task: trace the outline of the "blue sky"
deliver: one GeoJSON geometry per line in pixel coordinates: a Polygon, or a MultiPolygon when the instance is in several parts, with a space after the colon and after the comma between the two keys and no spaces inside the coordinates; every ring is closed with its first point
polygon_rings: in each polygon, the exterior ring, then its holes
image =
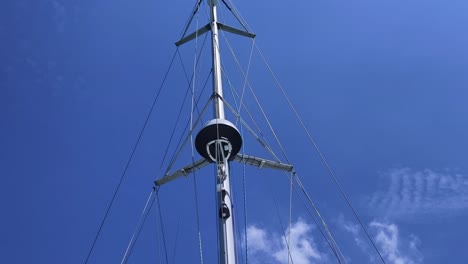
{"type": "MultiPolygon", "coordinates": [[[[256,36],[256,42],[320,147],[387,263],[464,263],[468,261],[466,230],[468,215],[468,108],[466,104],[468,80],[468,3],[464,1],[419,0],[293,1],[234,1],[256,36]]],[[[108,0],[82,1],[42,0],[38,1],[17,0],[2,2],[0,10],[0,67],[1,147],[0,162],[2,219],[1,251],[5,263],[83,263],[159,86],[175,51],[174,43],[178,39],[195,1],[108,0]]],[[[239,236],[247,229],[249,241],[249,263],[285,263],[286,255],[282,227],[291,234],[294,263],[334,263],[333,255],[297,196],[292,199],[292,224],[288,230],[289,194],[288,181],[282,173],[246,168],[247,224],[243,220],[243,166],[233,166],[232,171],[239,236]]],[[[375,253],[334,185],[257,53],[253,52],[249,79],[290,159],[315,203],[319,207],[348,263],[378,263],[375,253]]],[[[163,174],[168,162],[160,165],[187,86],[181,61],[177,57],[91,257],[89,263],[115,263],[121,260],[152,186],[152,181],[163,174]]],[[[169,263],[197,263],[199,258],[193,178],[176,180],[160,189],[160,198],[169,263]]],[[[216,233],[212,169],[206,169],[196,174],[199,199],[203,257],[205,263],[216,263],[216,233]]],[[[128,263],[153,263],[162,257],[161,231],[154,205],[128,263]]],[[[242,90],[243,79],[228,48],[227,38],[245,69],[248,64],[252,41],[224,33],[221,44],[224,67],[235,89],[242,90]]],[[[195,46],[194,41],[179,48],[187,72],[192,71],[195,46]]],[[[245,100],[270,142],[275,142],[250,94],[245,100]]],[[[195,82],[199,94],[209,71],[210,60],[201,59],[195,82]]],[[[266,153],[245,130],[245,153],[268,157],[266,153]]],[[[181,136],[191,104],[186,101],[175,139],[181,136]]],[[[188,147],[175,166],[183,165],[192,161],[188,147]]],[[[225,9],[220,12],[221,21],[234,22],[225,9]]],[[[200,25],[207,23],[203,11],[199,18],[200,25]]],[[[197,51],[201,50],[203,37],[197,41],[197,51]]],[[[208,55],[209,42],[202,53],[208,55]]],[[[173,141],[169,153],[176,149],[173,141]]],[[[210,85],[203,95],[209,96],[210,85]]]]}

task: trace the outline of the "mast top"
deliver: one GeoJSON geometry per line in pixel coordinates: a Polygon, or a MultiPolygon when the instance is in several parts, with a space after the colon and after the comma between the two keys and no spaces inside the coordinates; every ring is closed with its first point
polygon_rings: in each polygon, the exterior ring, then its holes
{"type": "Polygon", "coordinates": [[[208,0],[208,4],[211,6],[216,6],[218,1],[216,0],[208,0]]]}

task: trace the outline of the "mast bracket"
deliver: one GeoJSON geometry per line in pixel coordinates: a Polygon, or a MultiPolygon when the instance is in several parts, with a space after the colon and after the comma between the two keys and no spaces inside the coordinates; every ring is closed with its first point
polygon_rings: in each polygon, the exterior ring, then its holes
{"type": "Polygon", "coordinates": [[[166,174],[165,176],[155,181],[154,182],[156,186],[160,186],[164,184],[174,180],[182,176],[187,176],[192,173],[206,166],[211,163],[211,162],[203,158],[197,161],[178,170],[171,173],[166,174]]]}
{"type": "Polygon", "coordinates": [[[259,170],[265,168],[275,169],[284,171],[289,172],[294,172],[293,167],[292,165],[275,161],[265,159],[253,156],[238,153],[235,157],[234,161],[248,165],[254,166],[258,168],[259,170]]]}
{"type": "Polygon", "coordinates": [[[190,41],[195,38],[204,34],[210,30],[211,28],[210,24],[208,22],[208,24],[204,26],[192,33],[181,39],[177,42],[174,44],[178,47],[190,41]]]}
{"type": "Polygon", "coordinates": [[[234,34],[242,36],[251,38],[255,38],[256,36],[255,34],[247,31],[242,30],[217,22],[218,29],[234,34]]]}
{"type": "MultiPolygon", "coordinates": [[[[194,32],[184,37],[174,44],[178,47],[196,38],[197,37],[202,35],[211,30],[211,24],[209,23],[204,26],[198,29],[194,32]]],[[[218,29],[234,34],[250,38],[255,38],[256,34],[243,30],[242,30],[217,22],[216,24],[218,28],[218,29]]]]}

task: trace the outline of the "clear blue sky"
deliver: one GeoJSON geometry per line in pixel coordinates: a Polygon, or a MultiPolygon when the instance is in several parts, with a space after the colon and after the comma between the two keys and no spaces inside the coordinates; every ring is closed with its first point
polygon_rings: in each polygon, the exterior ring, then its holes
{"type": "MultiPolygon", "coordinates": [[[[257,36],[256,42],[318,143],[349,197],[388,263],[467,263],[468,165],[468,2],[459,0],[447,1],[438,0],[266,1],[239,0],[234,2],[257,36]]],[[[0,116],[1,234],[0,238],[2,263],[83,263],[159,86],[175,50],[175,46],[195,1],[63,0],[11,0],[0,3],[0,116]]],[[[327,221],[348,263],[378,263],[375,254],[337,190],[258,56],[254,53],[249,78],[301,179],[327,221]]],[[[89,263],[118,263],[121,259],[155,179],[163,175],[167,160],[161,169],[163,155],[187,86],[181,62],[177,59],[91,257],[89,263]]],[[[244,226],[242,166],[233,166],[235,202],[239,233],[248,227],[250,263],[284,263],[281,225],[276,212],[276,206],[286,229],[288,216],[288,183],[283,174],[247,168],[247,225],[244,226]]],[[[192,178],[175,181],[161,189],[160,198],[170,263],[198,263],[199,256],[192,178]]],[[[334,257],[296,195],[293,202],[292,248],[310,247],[293,252],[297,263],[334,263],[334,257]]],[[[197,175],[204,263],[216,263],[216,234],[212,169],[207,168],[197,175]]],[[[161,256],[162,247],[155,205],[150,214],[128,263],[155,263],[161,256]]],[[[244,85],[223,36],[221,44],[226,71],[237,90],[244,85]]],[[[225,34],[244,67],[248,63],[251,41],[225,34]]],[[[180,49],[187,72],[193,69],[194,45],[193,41],[180,49]]],[[[247,134],[245,144],[247,154],[267,155],[247,134]]],[[[201,61],[197,84],[200,91],[210,66],[209,58],[201,61]]],[[[251,98],[246,98],[270,142],[274,141],[251,98]]],[[[187,102],[175,138],[180,138],[191,105],[187,102]]],[[[177,164],[182,165],[192,161],[188,149],[177,164]]],[[[233,21],[225,9],[220,14],[221,20],[233,21]]],[[[199,24],[207,23],[202,11],[199,24]]],[[[197,47],[199,51],[204,40],[200,37],[197,47]]]]}

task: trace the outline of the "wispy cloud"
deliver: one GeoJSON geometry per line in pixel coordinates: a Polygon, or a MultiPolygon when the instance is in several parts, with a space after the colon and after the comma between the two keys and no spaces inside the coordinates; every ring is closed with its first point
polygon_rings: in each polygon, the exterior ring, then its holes
{"type": "MultiPolygon", "coordinates": [[[[375,220],[368,225],[368,228],[369,233],[380,252],[386,263],[391,264],[417,264],[422,263],[423,257],[418,248],[420,241],[415,235],[411,234],[401,235],[398,225],[394,223],[383,222],[375,220]]],[[[366,255],[369,260],[369,263],[380,263],[380,258],[376,253],[359,225],[349,221],[345,220],[343,216],[339,216],[338,221],[341,228],[352,235],[355,243],[360,250],[366,255]]]]}
{"type": "Polygon", "coordinates": [[[381,175],[382,181],[388,187],[384,190],[379,191],[373,194],[369,200],[369,206],[374,209],[389,216],[404,216],[410,214],[437,213],[441,212],[458,211],[468,209],[468,177],[461,174],[440,173],[429,169],[418,171],[413,170],[409,168],[400,168],[390,170],[381,175]]]}
{"type": "Polygon", "coordinates": [[[401,238],[398,226],[394,224],[385,223],[373,221],[370,226],[374,234],[374,240],[376,244],[387,263],[394,264],[413,264],[422,263],[422,255],[417,248],[419,240],[416,236],[412,235],[406,240],[401,238]]]}
{"type": "Polygon", "coordinates": [[[252,263],[288,263],[289,254],[288,251],[288,245],[285,240],[290,238],[289,251],[295,264],[302,264],[323,263],[326,259],[326,255],[319,250],[313,239],[311,234],[312,226],[300,219],[298,221],[292,224],[285,233],[286,239],[285,239],[283,234],[280,234],[252,225],[247,228],[249,258],[252,263]]]}
{"type": "Polygon", "coordinates": [[[345,231],[351,234],[355,243],[361,250],[366,251],[367,251],[366,243],[363,239],[365,238],[361,235],[361,227],[357,224],[350,221],[346,220],[342,214],[340,214],[336,222],[338,225],[340,227],[345,231]]]}

